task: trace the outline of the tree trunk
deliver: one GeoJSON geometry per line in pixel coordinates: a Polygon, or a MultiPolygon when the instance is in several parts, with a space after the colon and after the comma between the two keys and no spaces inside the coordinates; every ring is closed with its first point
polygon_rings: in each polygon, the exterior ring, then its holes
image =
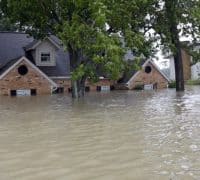
{"type": "Polygon", "coordinates": [[[72,92],[72,98],[78,98],[78,82],[76,81],[71,80],[71,86],[72,90],[71,88],[72,92]]]}
{"type": "MultiPolygon", "coordinates": [[[[84,96],[85,94],[85,85],[86,77],[84,76],[82,77],[78,80],[71,80],[72,94],[72,98],[79,98],[84,96]]],[[[70,58],[70,68],[72,73],[81,63],[83,59],[82,53],[79,53],[82,51],[74,49],[73,49],[71,45],[69,43],[68,46],[68,50],[70,58]]]]}
{"type": "Polygon", "coordinates": [[[176,82],[176,91],[184,91],[184,78],[183,67],[182,56],[181,49],[182,48],[178,47],[177,52],[174,57],[175,70],[176,82]]]}
{"type": "Polygon", "coordinates": [[[172,50],[174,58],[175,71],[176,81],[176,91],[184,91],[184,81],[183,66],[182,57],[180,40],[179,37],[178,24],[176,12],[176,8],[178,4],[178,1],[176,0],[173,1],[169,0],[165,0],[166,12],[169,25],[170,31],[171,40],[174,47],[172,50]]]}
{"type": "Polygon", "coordinates": [[[184,80],[183,65],[182,54],[181,49],[182,51],[181,46],[178,33],[177,26],[172,26],[172,32],[171,30],[172,36],[172,41],[175,46],[174,57],[175,72],[176,86],[176,91],[184,91],[184,80]]]}
{"type": "Polygon", "coordinates": [[[87,78],[83,77],[79,80],[71,81],[72,91],[72,97],[75,98],[79,98],[84,97],[85,93],[85,83],[86,79],[87,78]]]}

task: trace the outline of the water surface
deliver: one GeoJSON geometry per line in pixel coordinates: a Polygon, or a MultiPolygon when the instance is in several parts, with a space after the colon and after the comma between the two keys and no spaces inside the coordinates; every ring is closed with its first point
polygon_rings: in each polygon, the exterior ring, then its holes
{"type": "Polygon", "coordinates": [[[6,97],[0,97],[0,179],[5,180],[98,180],[152,180],[200,179],[200,87],[187,87],[186,93],[176,93],[175,90],[166,90],[141,92],[125,91],[117,91],[109,93],[88,93],[85,98],[78,101],[72,101],[71,97],[67,95],[39,96],[33,97],[20,97],[16,98],[6,97]]]}

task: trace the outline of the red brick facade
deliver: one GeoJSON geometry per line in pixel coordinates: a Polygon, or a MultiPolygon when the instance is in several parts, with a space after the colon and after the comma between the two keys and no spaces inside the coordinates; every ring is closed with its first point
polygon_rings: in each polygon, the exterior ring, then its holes
{"type": "Polygon", "coordinates": [[[10,95],[11,90],[17,90],[21,89],[26,90],[32,89],[36,89],[38,95],[39,94],[50,94],[51,92],[51,90],[52,84],[43,76],[34,68],[28,63],[24,60],[23,60],[6,74],[1,80],[0,78],[0,95],[10,95]],[[24,65],[27,67],[28,71],[26,75],[20,75],[18,71],[18,68],[23,65],[24,65]]]}
{"type": "Polygon", "coordinates": [[[128,89],[133,89],[137,87],[137,86],[141,86],[146,85],[153,84],[155,88],[159,89],[166,88],[167,88],[168,84],[168,81],[160,72],[152,63],[148,62],[147,64],[130,79],[128,87],[130,88],[128,89]],[[145,67],[147,67],[148,65],[151,69],[151,72],[147,73],[146,71],[145,73],[145,67]]]}
{"type": "MultiPolygon", "coordinates": [[[[86,80],[85,87],[89,87],[89,91],[95,91],[97,90],[97,86],[109,86],[109,87],[113,85],[114,83],[115,82],[108,79],[100,79],[97,83],[93,83],[88,80],[87,82],[86,80]]],[[[71,87],[71,81],[68,77],[68,80],[67,78],[65,79],[53,79],[55,83],[59,85],[57,86],[65,89],[64,90],[65,93],[70,91],[71,87]]]]}

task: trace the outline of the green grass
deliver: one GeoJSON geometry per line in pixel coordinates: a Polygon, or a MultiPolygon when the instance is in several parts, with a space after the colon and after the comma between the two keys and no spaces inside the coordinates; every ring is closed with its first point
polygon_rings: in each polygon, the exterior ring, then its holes
{"type": "Polygon", "coordinates": [[[196,80],[188,80],[186,83],[186,85],[200,85],[200,79],[196,80]]]}

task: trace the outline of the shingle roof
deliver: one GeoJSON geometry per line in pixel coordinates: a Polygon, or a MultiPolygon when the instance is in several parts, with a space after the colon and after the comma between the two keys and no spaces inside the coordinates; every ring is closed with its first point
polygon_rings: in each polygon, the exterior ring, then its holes
{"type": "MultiPolygon", "coordinates": [[[[31,57],[30,53],[25,52],[25,48],[33,46],[36,42],[39,42],[28,35],[24,33],[10,32],[0,32],[0,74],[3,72],[13,64],[12,62],[15,61],[20,58],[20,57],[25,56],[31,61],[35,63],[32,56],[31,57]]],[[[56,51],[56,66],[50,67],[45,66],[41,67],[37,67],[41,70],[48,76],[57,76],[55,77],[62,76],[69,76],[70,74],[70,66],[69,55],[66,51],[65,53],[62,47],[60,49],[56,51]]],[[[58,38],[54,36],[50,36],[50,37],[55,43],[59,45],[61,44],[59,39],[58,38]]]]}
{"type": "Polygon", "coordinates": [[[33,41],[33,39],[32,37],[28,37],[28,35],[23,33],[16,33],[4,32],[0,32],[0,68],[6,64],[10,61],[14,59],[18,58],[22,56],[25,56],[25,52],[23,48],[25,46],[33,41]]]}

